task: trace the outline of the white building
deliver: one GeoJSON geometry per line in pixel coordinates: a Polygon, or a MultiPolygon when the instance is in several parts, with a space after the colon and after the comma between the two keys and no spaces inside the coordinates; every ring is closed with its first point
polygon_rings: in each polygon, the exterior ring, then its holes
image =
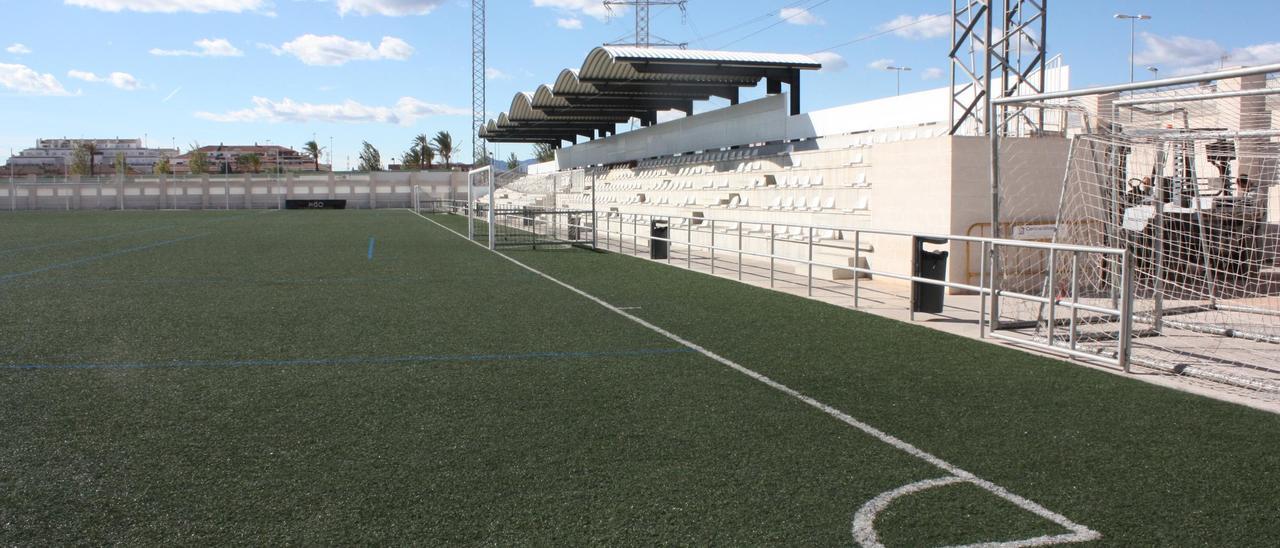
{"type": "Polygon", "coordinates": [[[94,157],[94,169],[97,174],[114,173],[114,161],[119,153],[124,155],[125,161],[131,171],[145,173],[150,173],[160,158],[177,156],[178,151],[174,149],[145,147],[141,139],[64,139],[38,139],[35,146],[21,151],[9,159],[9,165],[24,173],[36,173],[47,172],[62,173],[70,167],[77,149],[86,144],[91,144],[98,150],[94,157]]]}

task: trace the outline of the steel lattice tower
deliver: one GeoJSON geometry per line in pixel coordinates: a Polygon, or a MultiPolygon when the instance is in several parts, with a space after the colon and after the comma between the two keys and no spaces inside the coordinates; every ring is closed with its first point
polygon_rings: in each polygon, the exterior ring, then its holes
{"type": "Polygon", "coordinates": [[[991,98],[1045,91],[1047,15],[1048,0],[953,0],[952,23],[951,70],[950,134],[963,134],[969,125],[977,134],[984,135],[996,128],[1005,133],[1011,132],[1011,122],[1016,122],[1025,133],[1036,133],[1043,127],[1043,110],[1033,116],[1027,115],[1025,109],[991,108],[991,98]],[[1001,81],[1000,89],[994,90],[988,85],[998,77],[1001,81]],[[998,122],[993,125],[988,122],[993,119],[998,122]]]}
{"type": "Polygon", "coordinates": [[[472,164],[477,164],[487,156],[485,141],[479,137],[480,131],[486,122],[486,90],[486,43],[485,0],[472,0],[472,126],[471,130],[472,148],[472,164]]]}
{"type": "Polygon", "coordinates": [[[610,44],[614,45],[634,45],[638,47],[669,46],[678,46],[683,48],[687,44],[677,44],[658,37],[653,37],[650,32],[650,7],[656,5],[674,5],[679,7],[682,13],[686,12],[687,0],[604,0],[603,5],[612,12],[612,6],[631,6],[635,12],[635,31],[634,44],[610,44]]]}

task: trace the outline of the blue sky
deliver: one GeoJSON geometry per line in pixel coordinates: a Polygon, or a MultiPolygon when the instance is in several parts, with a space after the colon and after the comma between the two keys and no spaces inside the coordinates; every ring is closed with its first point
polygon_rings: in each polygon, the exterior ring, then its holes
{"type": "MultiPolygon", "coordinates": [[[[327,148],[332,137],[336,167],[342,169],[364,139],[376,145],[386,161],[401,154],[415,134],[449,130],[467,148],[470,100],[469,2],[458,0],[0,0],[7,23],[0,42],[0,153],[33,145],[37,137],[143,137],[153,145],[271,142],[297,147],[314,136],[327,148]]],[[[686,19],[675,8],[655,8],[654,34],[697,48],[821,54],[830,69],[806,76],[804,109],[813,110],[894,94],[894,74],[875,68],[889,62],[914,68],[902,81],[903,92],[946,85],[947,17],[928,18],[893,33],[884,30],[949,11],[948,0],[690,0],[686,19]]],[[[1048,47],[1072,66],[1073,87],[1128,80],[1129,26],[1111,18],[1117,12],[1152,14],[1153,19],[1139,23],[1139,78],[1151,77],[1143,68],[1153,64],[1165,75],[1216,68],[1225,54],[1229,65],[1280,61],[1280,41],[1273,29],[1280,16],[1280,3],[1262,0],[1231,0],[1229,10],[1193,0],[1055,0],[1051,5],[1048,47]]],[[[505,110],[513,94],[552,80],[561,68],[578,66],[590,47],[628,37],[633,25],[629,12],[609,17],[598,0],[489,0],[489,112],[505,110]]],[[[527,154],[527,146],[501,145],[498,154],[527,154]]]]}

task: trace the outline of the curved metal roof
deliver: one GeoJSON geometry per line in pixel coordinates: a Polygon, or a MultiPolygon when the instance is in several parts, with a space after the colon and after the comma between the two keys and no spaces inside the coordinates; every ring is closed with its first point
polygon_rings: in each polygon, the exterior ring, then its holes
{"type": "MultiPolygon", "coordinates": [[[[632,118],[655,119],[655,111],[672,109],[692,112],[692,102],[719,96],[736,102],[739,88],[757,86],[762,79],[791,82],[794,92],[799,80],[799,70],[818,70],[822,64],[806,55],[605,46],[590,51],[579,70],[568,68],[561,71],[552,85],[540,85],[534,93],[522,92],[514,96],[509,110],[481,128],[481,137],[498,142],[542,142],[572,139],[577,135],[593,136],[595,132],[632,118]]],[[[777,85],[771,85],[770,93],[777,93],[777,85]]]]}

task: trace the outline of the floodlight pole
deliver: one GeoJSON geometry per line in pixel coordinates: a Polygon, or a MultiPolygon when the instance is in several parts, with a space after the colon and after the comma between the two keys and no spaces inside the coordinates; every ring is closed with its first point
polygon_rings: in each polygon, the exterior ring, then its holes
{"type": "Polygon", "coordinates": [[[909,67],[888,66],[884,68],[887,70],[894,71],[896,75],[896,95],[900,95],[901,91],[901,73],[905,71],[909,71],[913,70],[909,67]]]}
{"type": "Polygon", "coordinates": [[[1150,20],[1152,16],[1144,14],[1139,14],[1133,15],[1117,13],[1113,17],[1118,20],[1128,20],[1131,24],[1131,48],[1129,60],[1130,68],[1130,82],[1135,82],[1135,64],[1136,42],[1136,22],[1140,20],[1150,20]]]}

